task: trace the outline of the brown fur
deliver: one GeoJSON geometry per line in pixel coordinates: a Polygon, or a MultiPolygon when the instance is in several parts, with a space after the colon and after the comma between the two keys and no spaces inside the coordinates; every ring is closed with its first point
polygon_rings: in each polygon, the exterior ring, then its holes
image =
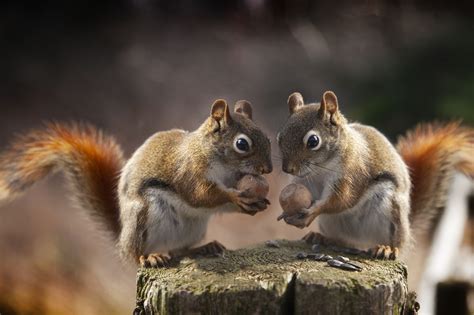
{"type": "Polygon", "coordinates": [[[318,216],[322,214],[319,224],[320,229],[334,238],[344,238],[347,243],[357,243],[353,236],[359,234],[361,246],[389,245],[405,249],[411,238],[412,231],[416,238],[422,233],[434,226],[433,219],[437,219],[445,203],[450,181],[456,169],[474,178],[474,128],[461,127],[459,123],[421,125],[398,142],[398,152],[381,133],[371,127],[355,123],[348,124],[338,109],[337,95],[329,91],[324,93],[321,103],[304,105],[302,94],[296,93],[291,94],[288,101],[290,116],[279,133],[278,140],[282,156],[282,165],[285,172],[304,178],[310,175],[308,182],[321,197],[316,196],[317,200],[311,210],[303,209],[304,216],[285,217],[286,222],[301,228],[308,225],[318,216]],[[320,137],[319,146],[305,142],[306,136],[312,133],[320,137]],[[352,209],[350,213],[342,213],[348,209],[352,209]],[[366,215],[363,211],[370,211],[370,216],[366,215]],[[362,234],[358,229],[365,229],[362,234]]]}
{"type": "Polygon", "coordinates": [[[35,131],[20,137],[0,157],[0,199],[10,199],[54,171],[61,170],[65,171],[67,182],[72,184],[73,197],[77,204],[86,209],[93,215],[100,218],[104,228],[112,233],[114,237],[118,237],[120,230],[120,224],[116,189],[119,173],[123,164],[122,151],[112,137],[103,135],[101,131],[87,125],[76,125],[48,124],[45,130],[35,131]]]}
{"type": "Polygon", "coordinates": [[[158,247],[170,251],[194,245],[204,237],[208,218],[211,212],[220,210],[221,205],[233,203],[235,208],[252,215],[266,208],[269,200],[246,197],[231,184],[244,174],[264,174],[272,171],[269,139],[251,119],[253,111],[248,101],[238,101],[232,115],[225,100],[217,100],[212,107],[210,117],[195,131],[173,130],[155,133],[133,155],[124,166],[122,152],[113,138],[105,136],[91,126],[50,124],[44,130],[32,132],[19,138],[0,158],[0,201],[12,198],[57,169],[64,171],[67,183],[71,185],[73,197],[78,204],[94,215],[107,231],[111,232],[118,243],[122,256],[137,259],[149,248],[158,247]],[[242,150],[237,147],[236,140],[242,145],[242,139],[247,140],[247,147],[242,150]],[[157,238],[157,230],[165,233],[157,238]]]}
{"type": "Polygon", "coordinates": [[[284,171],[299,177],[294,180],[300,182],[307,181],[315,199],[310,209],[303,209],[299,215],[284,218],[286,222],[300,228],[309,226],[316,217],[322,216],[318,223],[320,229],[331,237],[352,246],[370,247],[379,244],[404,247],[410,235],[408,223],[410,182],[407,167],[391,143],[379,132],[374,128],[356,123],[348,123],[339,109],[337,97],[332,91],[326,91],[323,96],[320,104],[304,104],[301,94],[293,92],[288,101],[290,116],[280,132],[277,140],[282,154],[282,166],[284,171]],[[316,145],[309,143],[308,138],[311,134],[317,136],[318,141],[316,145]]]}
{"type": "MultiPolygon", "coordinates": [[[[203,147],[199,146],[200,140],[190,141],[190,145],[187,147],[185,156],[179,152],[179,145],[185,138],[195,136],[180,130],[172,130],[158,133],[151,138],[149,144],[141,154],[141,158],[135,166],[134,176],[130,178],[129,183],[134,183],[138,186],[143,178],[159,178],[165,182],[170,184],[173,189],[189,204],[196,207],[214,207],[230,201],[216,186],[215,184],[206,179],[206,173],[209,167],[209,155],[203,154],[203,147]],[[160,161],[159,165],[155,161],[160,161]]],[[[197,139],[203,135],[197,135],[197,139]]]]}
{"type": "Polygon", "coordinates": [[[438,216],[441,208],[445,205],[448,188],[455,170],[459,171],[472,178],[474,177],[474,128],[462,127],[458,121],[442,125],[438,123],[428,124],[421,124],[398,141],[397,148],[410,170],[410,175],[413,187],[411,193],[411,206],[410,221],[413,231],[417,233],[432,229],[432,223],[438,216]]]}
{"type": "Polygon", "coordinates": [[[143,145],[138,148],[125,165],[119,183],[119,200],[122,226],[122,231],[119,242],[120,251],[123,258],[153,265],[157,262],[140,255],[171,253],[180,250],[188,250],[204,237],[208,219],[211,215],[220,211],[240,211],[251,215],[267,207],[267,199],[249,198],[235,188],[238,179],[245,174],[262,174],[271,172],[272,168],[269,139],[251,119],[252,111],[250,103],[243,101],[236,102],[233,114],[224,100],[216,100],[211,107],[211,113],[198,129],[191,132],[176,129],[167,131],[158,132],[147,139],[143,145]],[[236,146],[236,139],[248,138],[248,149],[239,151],[236,146]]]}
{"type": "Polygon", "coordinates": [[[345,175],[337,181],[333,187],[333,194],[331,194],[328,200],[322,205],[318,212],[318,215],[324,213],[337,213],[354,206],[359,200],[369,185],[370,175],[370,169],[364,164],[368,161],[364,161],[363,157],[357,156],[357,152],[353,150],[352,146],[348,146],[342,149],[341,155],[344,157],[339,168],[339,172],[345,174],[345,175]]]}
{"type": "MultiPolygon", "coordinates": [[[[367,142],[367,148],[371,155],[367,156],[362,155],[354,149],[354,145],[341,146],[341,155],[343,158],[341,162],[339,171],[344,175],[333,187],[334,192],[329,198],[326,203],[321,206],[316,216],[322,213],[337,213],[343,211],[356,205],[365,192],[373,182],[373,179],[386,170],[395,162],[393,156],[388,152],[378,148],[384,148],[387,144],[377,135],[378,131],[371,127],[356,124],[352,124],[352,128],[356,129],[359,133],[363,135],[367,142]]],[[[354,144],[357,140],[351,138],[352,132],[347,130],[348,127],[343,125],[341,133],[341,143],[350,143],[354,144]]],[[[408,182],[403,180],[403,176],[394,172],[393,174],[398,184],[403,186],[402,189],[406,189],[408,182]]]]}
{"type": "Polygon", "coordinates": [[[138,186],[143,178],[159,178],[170,185],[188,204],[194,207],[212,208],[233,201],[232,196],[218,187],[215,183],[207,178],[210,165],[214,162],[220,161],[225,164],[229,171],[237,171],[244,158],[248,164],[256,165],[256,169],[265,168],[267,173],[271,168],[270,153],[270,145],[269,141],[252,121],[242,114],[237,113],[232,118],[229,113],[226,120],[233,120],[227,122],[222,133],[214,131],[214,118],[210,117],[194,132],[190,133],[179,130],[173,130],[157,133],[149,139],[149,145],[145,146],[137,161],[135,168],[134,175],[128,182],[138,186]],[[253,136],[254,145],[250,156],[243,158],[235,154],[229,149],[232,145],[233,137],[239,133],[245,133],[253,136]],[[233,156],[223,156],[225,151],[233,156]],[[186,145],[182,146],[183,141],[186,141],[186,145]]]}

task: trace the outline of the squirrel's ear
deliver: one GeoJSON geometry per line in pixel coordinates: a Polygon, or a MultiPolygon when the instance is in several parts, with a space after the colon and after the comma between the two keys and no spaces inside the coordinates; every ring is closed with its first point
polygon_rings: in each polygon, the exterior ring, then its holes
{"type": "Polygon", "coordinates": [[[232,120],[229,110],[228,106],[225,100],[221,99],[217,99],[213,104],[211,110],[211,116],[213,120],[217,122],[217,128],[215,129],[219,129],[226,125],[230,124],[232,120]]]}
{"type": "Polygon", "coordinates": [[[245,100],[240,100],[238,101],[237,101],[234,108],[234,112],[238,113],[250,119],[252,119],[252,108],[251,103],[245,100]]]}
{"type": "Polygon", "coordinates": [[[330,91],[326,91],[323,95],[320,105],[319,114],[320,112],[320,117],[324,118],[327,111],[329,114],[330,118],[330,122],[335,125],[339,125],[343,122],[343,118],[339,110],[338,102],[337,97],[334,92],[330,91]]]}
{"type": "Polygon", "coordinates": [[[304,103],[303,98],[301,94],[297,92],[295,92],[290,95],[287,102],[289,107],[290,114],[292,114],[297,111],[300,107],[304,106],[304,103]]]}

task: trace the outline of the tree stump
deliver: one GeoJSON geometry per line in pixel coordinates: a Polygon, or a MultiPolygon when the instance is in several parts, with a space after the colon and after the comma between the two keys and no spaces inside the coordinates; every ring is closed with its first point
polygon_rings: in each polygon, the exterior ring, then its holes
{"type": "MultiPolygon", "coordinates": [[[[277,241],[278,248],[263,244],[233,251],[226,251],[222,257],[207,257],[185,258],[168,268],[156,269],[139,269],[137,280],[137,307],[134,314],[401,314],[406,313],[410,303],[407,286],[407,270],[404,264],[398,261],[376,261],[357,256],[345,255],[362,267],[362,271],[347,271],[331,267],[325,262],[296,258],[297,252],[311,252],[311,247],[303,241],[282,241],[277,241]]],[[[322,248],[322,252],[332,255],[339,255],[326,248],[322,248]]]]}

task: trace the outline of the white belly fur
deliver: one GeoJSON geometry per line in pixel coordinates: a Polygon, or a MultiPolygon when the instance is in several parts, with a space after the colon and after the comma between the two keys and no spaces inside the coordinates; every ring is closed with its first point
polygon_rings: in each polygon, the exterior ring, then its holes
{"type": "Polygon", "coordinates": [[[229,205],[213,208],[194,208],[179,199],[173,193],[157,190],[149,195],[149,208],[147,226],[148,226],[146,246],[145,250],[147,253],[158,252],[167,252],[171,250],[181,249],[190,247],[196,244],[204,238],[210,216],[218,210],[226,211],[229,205]],[[164,206],[160,199],[168,204],[164,206]]]}
{"type": "Polygon", "coordinates": [[[394,193],[394,187],[392,183],[384,182],[370,187],[356,205],[352,208],[336,214],[322,214],[317,219],[319,228],[322,234],[330,239],[333,239],[341,241],[349,246],[365,249],[381,244],[390,244],[391,234],[391,219],[392,201],[394,193]]]}

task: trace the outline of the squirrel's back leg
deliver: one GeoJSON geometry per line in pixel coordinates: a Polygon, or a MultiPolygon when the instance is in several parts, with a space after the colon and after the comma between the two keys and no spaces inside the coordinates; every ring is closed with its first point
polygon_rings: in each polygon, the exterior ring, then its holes
{"type": "Polygon", "coordinates": [[[390,218],[390,242],[378,244],[370,248],[368,252],[371,257],[378,259],[389,259],[393,260],[398,258],[401,250],[405,250],[409,245],[409,239],[410,235],[408,215],[409,211],[409,202],[407,197],[406,199],[403,194],[398,197],[394,197],[392,201],[392,210],[390,218]]]}
{"type": "MultiPolygon", "coordinates": [[[[174,192],[154,187],[147,187],[135,192],[131,191],[125,192],[119,188],[120,196],[122,231],[119,243],[123,257],[140,262],[140,256],[144,256],[141,260],[146,259],[152,255],[157,256],[158,265],[160,265],[160,258],[166,262],[162,254],[193,246],[204,238],[210,213],[199,209],[194,209],[179,199],[174,192]],[[190,213],[202,213],[203,215],[190,215],[190,213]]],[[[128,183],[129,190],[142,186],[128,183]]],[[[149,264],[153,265],[153,261],[149,264]]]]}
{"type": "MultiPolygon", "coordinates": [[[[358,203],[352,208],[336,214],[320,215],[317,220],[321,233],[327,238],[341,241],[347,246],[362,249],[378,248],[375,253],[379,252],[379,245],[388,246],[395,252],[394,247],[401,249],[407,245],[409,237],[409,225],[408,221],[409,201],[409,192],[399,192],[397,185],[388,181],[384,181],[373,185],[368,189],[358,203]]],[[[384,252],[375,256],[382,258],[386,256],[384,252]]]]}

